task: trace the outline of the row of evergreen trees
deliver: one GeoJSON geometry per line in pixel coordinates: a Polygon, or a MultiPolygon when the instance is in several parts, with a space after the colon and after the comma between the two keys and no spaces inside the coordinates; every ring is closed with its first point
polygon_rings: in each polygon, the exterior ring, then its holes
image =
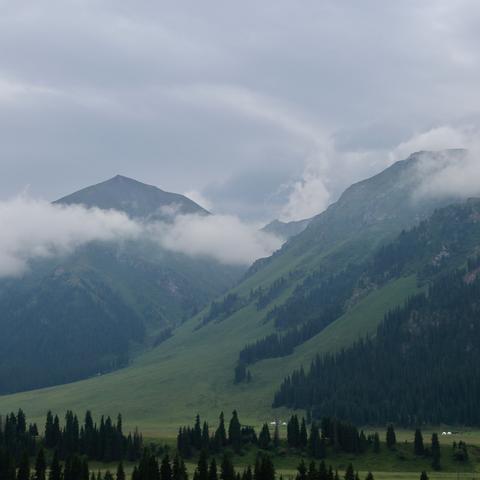
{"type": "Polygon", "coordinates": [[[137,430],[132,434],[123,434],[122,415],[118,415],[115,424],[109,416],[102,416],[99,425],[94,422],[90,411],[86,412],[83,425],[80,425],[77,415],[68,410],[65,417],[65,424],[61,428],[58,416],[49,411],[46,418],[44,440],[46,448],[57,450],[61,458],[66,458],[74,454],[86,455],[89,459],[108,462],[113,461],[125,460],[133,461],[139,458],[141,454],[143,443],[141,434],[137,430]]]}
{"type": "Polygon", "coordinates": [[[209,452],[221,452],[227,445],[237,453],[241,451],[243,447],[249,444],[256,444],[258,441],[254,428],[249,426],[241,426],[237,411],[234,410],[227,429],[225,425],[225,420],[223,412],[220,413],[218,426],[211,435],[209,426],[207,422],[201,422],[199,414],[196,417],[195,423],[193,427],[187,426],[180,428],[177,437],[177,451],[185,458],[189,458],[196,452],[202,451],[209,452]]]}
{"type": "Polygon", "coordinates": [[[457,424],[480,425],[480,410],[476,407],[480,393],[480,370],[471,367],[480,363],[480,324],[477,320],[480,315],[480,279],[465,281],[468,272],[460,271],[440,277],[430,287],[427,294],[420,294],[410,298],[403,307],[394,309],[386,315],[374,338],[363,339],[341,352],[316,357],[307,373],[301,368],[285,379],[275,396],[273,406],[284,406],[311,410],[314,419],[325,414],[364,424],[378,424],[390,421],[403,425],[438,424],[457,424]]]}
{"type": "Polygon", "coordinates": [[[4,417],[0,417],[0,448],[5,454],[10,455],[17,461],[25,451],[32,456],[35,452],[36,438],[38,435],[38,429],[36,424],[30,424],[27,428],[26,416],[20,408],[17,414],[11,413],[4,417]]]}

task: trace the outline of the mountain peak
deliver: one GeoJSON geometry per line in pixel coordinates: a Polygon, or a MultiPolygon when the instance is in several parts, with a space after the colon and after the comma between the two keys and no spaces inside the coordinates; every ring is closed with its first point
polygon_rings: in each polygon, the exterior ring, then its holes
{"type": "Polygon", "coordinates": [[[59,199],[53,203],[68,204],[81,204],[90,208],[95,207],[103,209],[112,209],[122,211],[133,218],[140,218],[146,220],[168,220],[172,218],[172,211],[176,214],[209,214],[206,210],[185,196],[175,193],[167,192],[156,187],[122,175],[118,174],[108,180],[85,188],[59,199]]]}

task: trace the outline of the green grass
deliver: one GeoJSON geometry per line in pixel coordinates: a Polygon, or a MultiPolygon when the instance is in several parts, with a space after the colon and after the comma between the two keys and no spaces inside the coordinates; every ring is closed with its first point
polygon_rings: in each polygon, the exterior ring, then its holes
{"type": "Polygon", "coordinates": [[[28,417],[43,424],[47,409],[62,414],[69,409],[81,413],[90,408],[95,415],[123,413],[126,429],[137,427],[147,435],[157,437],[170,437],[175,435],[179,425],[191,422],[197,412],[213,425],[220,410],[226,411],[227,417],[234,408],[238,409],[243,422],[257,426],[276,417],[285,418],[289,413],[281,408],[272,412],[271,403],[274,392],[284,377],[301,364],[308,365],[317,352],[331,351],[349,344],[361,335],[374,330],[388,308],[399,303],[416,290],[415,278],[409,277],[397,280],[370,294],[347,313],[322,332],[297,349],[294,354],[287,357],[262,361],[252,367],[253,380],[251,384],[234,385],[232,379],[239,350],[246,344],[270,332],[273,326],[262,323],[264,312],[259,312],[252,306],[245,307],[223,322],[210,324],[196,331],[197,319],[193,319],[183,325],[171,339],[135,359],[129,367],[109,374],[66,385],[0,397],[0,413],[23,408],[28,417]]]}

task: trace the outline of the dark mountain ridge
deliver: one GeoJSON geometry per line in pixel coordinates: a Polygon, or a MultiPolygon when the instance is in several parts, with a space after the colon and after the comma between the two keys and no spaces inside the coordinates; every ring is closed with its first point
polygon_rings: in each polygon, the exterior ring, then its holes
{"type": "Polygon", "coordinates": [[[112,209],[124,212],[132,218],[148,221],[161,220],[171,220],[176,214],[209,214],[206,210],[185,196],[178,194],[164,191],[158,188],[121,175],[116,175],[115,177],[95,185],[87,187],[57,200],[53,203],[69,205],[78,204],[107,210],[112,209]]]}

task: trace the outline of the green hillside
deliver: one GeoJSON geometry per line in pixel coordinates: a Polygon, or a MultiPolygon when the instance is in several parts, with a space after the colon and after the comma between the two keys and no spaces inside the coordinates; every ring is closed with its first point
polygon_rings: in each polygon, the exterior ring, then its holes
{"type": "Polygon", "coordinates": [[[116,414],[121,411],[130,427],[137,425],[148,435],[173,435],[180,424],[189,422],[197,412],[213,423],[219,410],[240,409],[243,422],[257,425],[278,416],[285,417],[287,412],[281,409],[272,410],[273,395],[285,377],[301,365],[308,366],[317,353],[335,351],[368,334],[372,334],[387,312],[424,287],[429,278],[423,270],[444,250],[444,236],[452,253],[440,268],[456,268],[466,261],[477,241],[476,230],[461,243],[448,227],[452,217],[439,215],[421,227],[435,239],[430,249],[421,250],[422,256],[402,257],[402,262],[394,264],[379,246],[392,245],[393,252],[401,231],[416,225],[440,207],[453,201],[447,198],[412,201],[419,180],[415,173],[423,153],[394,165],[379,175],[351,187],[325,212],[313,219],[307,228],[269,258],[256,262],[240,284],[209,307],[177,328],[173,336],[156,347],[136,357],[129,366],[118,371],[62,386],[0,397],[0,412],[22,407],[30,417],[41,419],[48,408],[60,412],[70,409],[81,411],[88,408],[100,413],[116,414]],[[234,371],[239,361],[239,353],[245,346],[274,333],[281,337],[308,326],[308,334],[294,344],[289,354],[275,355],[247,365],[253,381],[234,384],[234,371]],[[282,315],[288,319],[287,324],[278,322],[282,315]],[[464,249],[454,250],[459,244],[464,249]]]}
{"type": "Polygon", "coordinates": [[[309,362],[319,350],[329,351],[349,343],[367,330],[372,331],[387,309],[396,303],[400,304],[405,298],[416,290],[415,280],[410,277],[398,280],[373,293],[333,325],[301,347],[295,356],[265,361],[255,365],[253,383],[248,385],[233,385],[233,370],[239,349],[247,342],[259,337],[268,331],[270,327],[262,326],[255,311],[248,307],[231,317],[228,322],[208,325],[200,330],[194,331],[198,319],[193,319],[181,327],[174,336],[159,347],[137,358],[131,366],[113,373],[62,386],[0,397],[0,411],[22,408],[34,419],[42,420],[48,408],[61,413],[68,408],[79,411],[89,408],[95,411],[114,414],[121,411],[130,427],[138,425],[145,434],[174,434],[179,424],[189,421],[198,412],[213,422],[221,409],[228,411],[239,407],[244,422],[258,424],[282,413],[270,408],[273,392],[286,373],[302,362],[309,362]]]}

